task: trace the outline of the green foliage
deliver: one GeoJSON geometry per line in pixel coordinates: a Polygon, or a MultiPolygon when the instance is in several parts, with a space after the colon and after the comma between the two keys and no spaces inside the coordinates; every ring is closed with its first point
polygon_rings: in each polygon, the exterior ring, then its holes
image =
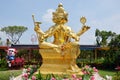
{"type": "Polygon", "coordinates": [[[12,75],[15,77],[21,74],[22,70],[7,70],[5,71],[0,71],[0,80],[9,80],[9,77],[12,75]]]}
{"type": "Polygon", "coordinates": [[[109,45],[111,48],[112,50],[112,48],[117,49],[119,49],[120,47],[120,34],[115,36],[114,35],[114,39],[113,37],[112,39],[109,44],[109,45]]]}
{"type": "Polygon", "coordinates": [[[100,46],[107,47],[105,46],[110,47],[110,49],[106,51],[99,51],[99,53],[104,54],[104,57],[103,68],[107,69],[110,68],[108,69],[113,69],[116,67],[114,66],[120,65],[120,59],[119,61],[120,57],[120,34],[117,34],[113,32],[109,31],[103,31],[105,30],[101,31],[97,29],[96,28],[95,37],[96,35],[96,40],[97,44],[102,45],[100,46]]]}
{"type": "MultiPolygon", "coordinates": [[[[46,75],[43,76],[40,72],[40,70],[38,74],[36,74],[36,76],[37,80],[59,80],[68,79],[69,77],[68,76],[63,74],[64,75],[59,75],[55,74],[57,75],[52,74],[48,74],[45,76],[46,75]]],[[[70,78],[70,80],[71,80],[71,79],[70,78]]]]}
{"type": "Polygon", "coordinates": [[[1,61],[0,59],[0,71],[7,70],[8,69],[7,64],[7,62],[5,58],[4,57],[1,61]]]}
{"type": "Polygon", "coordinates": [[[106,69],[113,69],[117,66],[120,65],[120,51],[119,47],[111,47],[110,50],[106,51],[105,56],[104,60],[105,58],[103,65],[107,66],[104,68],[106,69]]]}
{"type": "Polygon", "coordinates": [[[113,80],[120,80],[120,71],[117,71],[115,75],[113,76],[113,80]]]}
{"type": "Polygon", "coordinates": [[[38,74],[36,74],[36,78],[39,80],[44,80],[44,77],[43,79],[41,72],[40,74],[40,69],[38,74]]]}
{"type": "MultiPolygon", "coordinates": [[[[106,75],[111,76],[113,77],[115,74],[115,70],[100,70],[99,68],[99,73],[101,77],[106,78],[106,75]]],[[[114,80],[114,79],[113,78],[113,80],[114,80]]]]}
{"type": "Polygon", "coordinates": [[[42,58],[39,52],[39,50],[32,50],[20,49],[17,54],[17,56],[22,57],[26,60],[24,61],[28,63],[26,64],[30,64],[28,65],[32,64],[36,64],[39,65],[37,64],[41,65],[42,61],[42,58]],[[29,59],[28,60],[28,58],[29,58],[29,59]]]}
{"type": "Polygon", "coordinates": [[[112,40],[111,39],[116,35],[116,33],[109,31],[103,31],[105,30],[101,31],[97,29],[96,29],[95,33],[97,45],[106,46],[110,43],[108,42],[112,40]]]}
{"type": "Polygon", "coordinates": [[[6,57],[7,53],[4,49],[0,49],[0,57],[1,59],[6,57]]]}
{"type": "Polygon", "coordinates": [[[6,32],[7,35],[9,35],[9,38],[13,44],[17,44],[17,43],[19,40],[23,33],[24,32],[29,28],[22,26],[7,26],[9,27],[5,27],[1,28],[2,33],[3,32],[6,32]]]}
{"type": "Polygon", "coordinates": [[[90,78],[90,76],[88,75],[83,75],[82,78],[82,80],[89,80],[90,78]]]}
{"type": "Polygon", "coordinates": [[[53,77],[52,76],[51,74],[47,74],[45,80],[49,80],[53,77]]]}
{"type": "Polygon", "coordinates": [[[36,72],[38,68],[36,65],[31,66],[28,68],[32,69],[30,71],[29,78],[31,78],[34,72],[36,72]]]}

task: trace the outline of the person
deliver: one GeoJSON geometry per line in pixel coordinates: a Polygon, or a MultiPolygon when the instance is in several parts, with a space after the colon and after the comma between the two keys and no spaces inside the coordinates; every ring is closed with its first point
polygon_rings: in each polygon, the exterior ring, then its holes
{"type": "Polygon", "coordinates": [[[68,21],[68,14],[64,9],[62,4],[60,3],[58,6],[58,7],[54,13],[53,11],[53,19],[52,19],[55,24],[51,27],[45,32],[42,31],[39,24],[41,23],[39,22],[35,22],[35,26],[34,29],[36,32],[38,37],[39,43],[39,47],[42,48],[52,48],[60,53],[62,53],[62,55],[64,55],[63,51],[68,48],[73,50],[73,48],[76,52],[76,54],[72,54],[71,52],[72,61],[71,62],[71,66],[75,66],[71,68],[73,69],[71,70],[75,70],[74,68],[76,65],[76,59],[77,57],[80,53],[79,47],[79,43],[80,35],[81,35],[89,29],[90,27],[84,25],[81,30],[77,33],[74,33],[70,27],[66,25],[65,25],[68,21]],[[53,36],[54,38],[53,42],[49,43],[50,42],[45,42],[45,39],[49,37],[50,37],[53,36]],[[70,40],[72,39],[75,41],[70,40]]]}
{"type": "Polygon", "coordinates": [[[9,46],[11,45],[11,43],[9,39],[7,37],[6,41],[6,45],[9,46]]]}

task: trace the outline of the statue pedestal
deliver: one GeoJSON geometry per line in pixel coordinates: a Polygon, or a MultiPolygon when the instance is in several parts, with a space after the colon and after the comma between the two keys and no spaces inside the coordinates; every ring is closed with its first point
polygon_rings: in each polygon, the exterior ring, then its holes
{"type": "MultiPolygon", "coordinates": [[[[77,72],[71,70],[71,66],[74,56],[72,56],[76,54],[74,54],[74,50],[77,51],[74,49],[75,50],[67,49],[65,51],[61,51],[61,49],[57,48],[48,48],[46,49],[42,48],[41,50],[40,48],[40,53],[43,59],[43,62],[40,68],[40,73],[43,74],[72,74],[77,72]]],[[[78,74],[82,74],[80,70],[79,72],[76,73],[78,74]]]]}

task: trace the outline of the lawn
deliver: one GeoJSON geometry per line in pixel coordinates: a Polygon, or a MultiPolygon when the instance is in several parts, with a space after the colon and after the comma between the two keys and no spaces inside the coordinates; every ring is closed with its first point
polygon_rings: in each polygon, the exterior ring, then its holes
{"type": "MultiPolygon", "coordinates": [[[[0,71],[0,80],[9,80],[10,75],[13,74],[15,76],[17,76],[21,74],[22,72],[22,70],[8,70],[6,71],[0,71]]],[[[110,76],[114,76],[115,72],[115,71],[101,70],[99,70],[99,74],[103,77],[107,76],[106,75],[110,76]]]]}
{"type": "Polygon", "coordinates": [[[115,71],[107,70],[99,70],[99,74],[103,77],[107,76],[106,75],[110,76],[114,76],[116,72],[115,71]]]}
{"type": "Polygon", "coordinates": [[[22,72],[22,70],[9,70],[5,71],[0,71],[0,80],[9,80],[9,77],[12,75],[17,76],[21,74],[22,72]]]}

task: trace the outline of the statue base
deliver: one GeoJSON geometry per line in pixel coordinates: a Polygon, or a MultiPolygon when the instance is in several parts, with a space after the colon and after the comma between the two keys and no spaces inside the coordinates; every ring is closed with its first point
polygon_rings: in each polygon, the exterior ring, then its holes
{"type": "Polygon", "coordinates": [[[75,74],[82,75],[82,72],[80,68],[79,69],[77,65],[76,64],[75,62],[75,65],[72,65],[73,59],[75,58],[75,54],[73,54],[77,52],[77,48],[67,49],[66,48],[64,52],[62,49],[62,52],[60,48],[41,48],[40,51],[39,51],[43,59],[43,62],[40,68],[40,70],[39,68],[41,74],[75,74]]]}

